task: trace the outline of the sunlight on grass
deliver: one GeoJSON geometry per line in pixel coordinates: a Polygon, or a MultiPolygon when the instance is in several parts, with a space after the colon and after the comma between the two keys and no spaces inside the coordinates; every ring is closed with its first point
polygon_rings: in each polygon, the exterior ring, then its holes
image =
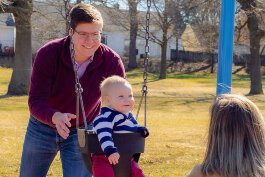
{"type": "Polygon", "coordinates": [[[11,73],[12,71],[11,69],[3,68],[0,67],[0,95],[4,95],[7,91],[7,87],[11,77],[11,73]]]}
{"type": "MultiPolygon", "coordinates": [[[[171,73],[168,79],[158,80],[158,76],[153,74],[148,75],[147,121],[147,127],[149,128],[150,134],[146,141],[145,153],[141,155],[140,165],[144,171],[147,177],[183,177],[196,164],[201,163],[205,147],[209,113],[209,107],[215,95],[216,87],[215,89],[216,78],[214,74],[210,75],[196,74],[179,74],[171,73]]],[[[29,115],[27,104],[27,96],[5,96],[11,75],[11,69],[0,68],[0,139],[1,143],[0,154],[0,177],[11,177],[18,176],[22,147],[29,115]]],[[[137,104],[141,96],[142,78],[142,70],[136,70],[127,73],[128,79],[132,84],[135,94],[137,104]]],[[[246,76],[234,75],[232,93],[248,94],[249,88],[249,80],[246,76]]],[[[60,158],[58,154],[49,171],[47,176],[52,177],[56,177],[61,176],[61,169],[60,158]]],[[[252,100],[260,107],[264,116],[265,95],[258,95],[256,96],[247,96],[252,100]]],[[[138,121],[143,124],[143,106],[141,109],[138,121]]]]}

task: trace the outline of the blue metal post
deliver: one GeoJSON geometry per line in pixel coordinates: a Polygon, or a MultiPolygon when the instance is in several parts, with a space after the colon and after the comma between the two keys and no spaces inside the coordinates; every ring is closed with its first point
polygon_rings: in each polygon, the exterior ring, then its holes
{"type": "Polygon", "coordinates": [[[231,92],[232,69],[233,48],[234,30],[235,6],[235,0],[221,0],[221,4],[220,25],[219,45],[218,54],[218,62],[217,83],[217,87],[216,94],[218,95],[231,92]]]}

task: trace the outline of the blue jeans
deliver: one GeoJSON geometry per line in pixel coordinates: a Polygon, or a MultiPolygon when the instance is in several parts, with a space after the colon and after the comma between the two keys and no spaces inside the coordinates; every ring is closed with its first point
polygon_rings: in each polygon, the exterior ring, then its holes
{"type": "Polygon", "coordinates": [[[77,136],[77,132],[75,128],[71,130],[69,137],[65,140],[58,134],[56,130],[40,122],[31,116],[29,122],[27,129],[24,142],[21,162],[20,169],[20,177],[46,177],[48,170],[58,151],[60,151],[60,155],[62,164],[63,173],[63,177],[91,177],[90,173],[87,170],[83,161],[82,156],[80,152],[79,147],[77,136]]]}

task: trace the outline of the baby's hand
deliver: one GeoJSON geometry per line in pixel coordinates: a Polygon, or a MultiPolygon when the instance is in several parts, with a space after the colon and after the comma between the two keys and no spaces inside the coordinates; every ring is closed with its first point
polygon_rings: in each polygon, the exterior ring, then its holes
{"type": "Polygon", "coordinates": [[[146,138],[147,137],[149,136],[149,132],[147,128],[145,127],[139,126],[137,129],[137,131],[141,133],[142,136],[146,138]]]}
{"type": "Polygon", "coordinates": [[[119,153],[116,152],[116,153],[111,154],[108,158],[109,162],[111,163],[109,164],[116,165],[117,164],[120,157],[119,153]]]}

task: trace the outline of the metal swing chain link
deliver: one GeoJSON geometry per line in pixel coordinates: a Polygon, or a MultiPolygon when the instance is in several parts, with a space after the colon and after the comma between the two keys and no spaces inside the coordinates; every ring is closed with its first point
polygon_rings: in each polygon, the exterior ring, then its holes
{"type": "Polygon", "coordinates": [[[150,53],[148,52],[150,51],[149,42],[150,34],[149,36],[150,20],[150,12],[151,4],[151,0],[147,0],[147,5],[146,22],[146,28],[145,41],[146,39],[145,51],[144,68],[144,75],[143,73],[144,84],[145,88],[143,90],[147,89],[146,82],[147,84],[147,78],[148,62],[150,53]]]}
{"type": "Polygon", "coordinates": [[[147,73],[148,68],[149,52],[150,48],[149,45],[149,41],[150,35],[149,37],[150,19],[150,14],[151,4],[151,0],[147,0],[147,4],[146,21],[145,38],[146,41],[145,50],[144,66],[143,79],[142,91],[142,95],[137,112],[136,117],[137,120],[139,114],[140,108],[144,97],[144,125],[146,128],[147,110],[147,79],[148,71],[147,73]]]}
{"type": "Polygon", "coordinates": [[[71,39],[70,44],[71,54],[71,58],[75,75],[75,91],[77,96],[76,103],[76,127],[79,128],[79,120],[80,116],[79,112],[79,108],[81,105],[81,109],[85,128],[86,131],[87,129],[87,123],[85,114],[83,101],[82,96],[83,89],[79,81],[78,75],[77,72],[77,66],[75,62],[75,54],[74,45],[72,41],[72,36],[71,39]]]}

